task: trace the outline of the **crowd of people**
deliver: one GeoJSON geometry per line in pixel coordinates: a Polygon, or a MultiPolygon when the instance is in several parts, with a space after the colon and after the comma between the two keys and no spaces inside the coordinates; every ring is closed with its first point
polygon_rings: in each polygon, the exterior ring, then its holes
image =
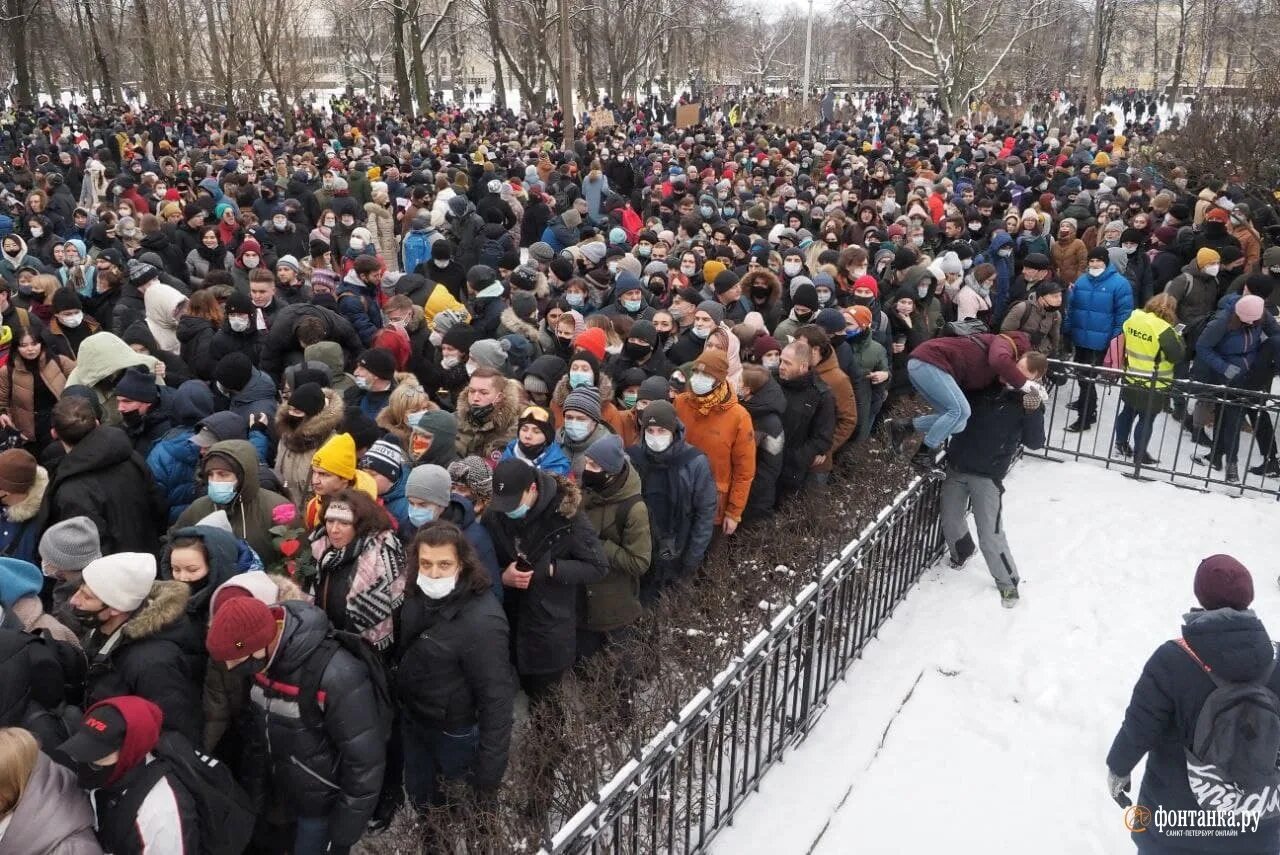
{"type": "MultiPolygon", "coordinates": [[[[975,551],[963,519],[968,501],[1003,604],[1016,603],[1018,578],[999,527],[1000,482],[1019,443],[1041,443],[1050,358],[1097,364],[1119,338],[1132,371],[1115,446],[1141,456],[1173,376],[1265,390],[1274,376],[1280,255],[1257,225],[1277,219],[1272,199],[1250,204],[1237,178],[1145,170],[1139,152],[1154,137],[1149,115],[1059,127],[934,124],[885,100],[853,122],[784,129],[724,110],[687,129],[623,110],[561,151],[554,121],[449,107],[415,120],[357,101],[298,115],[291,134],[279,115],[46,108],[4,129],[12,153],[0,169],[0,807],[0,852],[345,852],[399,809],[448,806],[454,784],[486,798],[503,784],[518,693],[535,709],[555,703],[566,674],[626,641],[646,608],[690,584],[717,545],[827,482],[837,461],[874,442],[952,478],[945,527],[954,563],[975,551]],[[932,409],[912,421],[889,416],[908,397],[932,409]]],[[[1275,438],[1265,417],[1228,407],[1180,414],[1231,480],[1246,415],[1276,471],[1275,438]]],[[[1084,384],[1072,431],[1093,429],[1098,396],[1084,384]]],[[[620,708],[639,675],[629,666],[618,678],[620,708]]]]}

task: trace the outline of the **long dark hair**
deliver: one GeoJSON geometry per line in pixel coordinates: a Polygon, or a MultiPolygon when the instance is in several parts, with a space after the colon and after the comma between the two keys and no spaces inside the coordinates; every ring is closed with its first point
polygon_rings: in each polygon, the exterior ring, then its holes
{"type": "Polygon", "coordinates": [[[420,546],[452,546],[457,554],[459,563],[459,585],[477,594],[492,588],[492,581],[472,545],[458,526],[447,521],[432,521],[420,528],[408,547],[407,564],[411,579],[417,577],[420,546]]]}

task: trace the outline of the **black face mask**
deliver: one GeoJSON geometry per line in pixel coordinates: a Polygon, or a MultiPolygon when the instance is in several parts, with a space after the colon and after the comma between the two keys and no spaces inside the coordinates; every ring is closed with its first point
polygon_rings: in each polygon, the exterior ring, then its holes
{"type": "Polygon", "coordinates": [[[98,628],[103,622],[101,616],[101,610],[86,610],[74,607],[72,610],[78,622],[84,627],[88,629],[98,628]]]}
{"type": "Polygon", "coordinates": [[[522,454],[529,460],[535,460],[546,450],[548,443],[545,441],[537,443],[531,444],[521,442],[517,443],[522,454]]]}
{"type": "Polygon", "coordinates": [[[264,670],[267,663],[266,658],[258,658],[251,656],[247,660],[232,668],[228,672],[244,677],[249,677],[264,670]]]}
{"type": "Polygon", "coordinates": [[[600,491],[606,487],[610,478],[609,474],[603,471],[598,471],[584,470],[582,474],[582,480],[583,486],[589,490],[596,491],[600,491]]]}
{"type": "Polygon", "coordinates": [[[145,414],[140,411],[134,411],[120,413],[124,426],[131,431],[141,427],[145,418],[145,414]]]}
{"type": "Polygon", "coordinates": [[[852,298],[853,304],[869,307],[873,305],[875,298],[873,297],[862,297],[855,295],[852,298]]]}
{"type": "Polygon", "coordinates": [[[472,407],[469,413],[469,418],[473,424],[480,425],[485,423],[491,418],[494,411],[494,404],[487,404],[482,406],[472,407]]]}
{"type": "Polygon", "coordinates": [[[75,770],[78,782],[81,788],[85,790],[91,790],[104,787],[115,770],[115,765],[100,766],[89,762],[75,764],[75,770]]]}
{"type": "Polygon", "coordinates": [[[657,334],[657,347],[663,347],[670,340],[672,333],[668,331],[659,331],[657,334]]]}
{"type": "Polygon", "coordinates": [[[573,340],[556,337],[556,348],[559,353],[565,355],[571,354],[573,349],[573,340]]]}
{"type": "Polygon", "coordinates": [[[764,286],[762,287],[751,287],[751,293],[753,298],[758,301],[765,301],[771,296],[771,288],[764,286]]]}
{"type": "Polygon", "coordinates": [[[810,310],[806,309],[802,311],[797,308],[793,310],[793,312],[798,322],[805,323],[813,314],[810,310]]]}
{"type": "Polygon", "coordinates": [[[623,354],[628,358],[634,361],[640,361],[649,356],[652,351],[652,345],[628,341],[623,344],[623,354]]]}

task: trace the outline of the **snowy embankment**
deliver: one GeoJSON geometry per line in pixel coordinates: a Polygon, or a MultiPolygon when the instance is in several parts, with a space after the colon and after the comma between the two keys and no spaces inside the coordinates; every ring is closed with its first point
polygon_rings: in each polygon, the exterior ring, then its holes
{"type": "MultiPolygon", "coordinates": [[[[1274,635],[1280,632],[1280,590],[1277,586],[1280,503],[1202,493],[1162,484],[1137,482],[1094,465],[1023,459],[1007,481],[1005,520],[1022,579],[1022,603],[1004,611],[979,553],[962,570],[930,569],[830,697],[830,707],[802,746],[771,771],[712,848],[721,855],[827,855],[940,852],[975,855],[998,851],[1085,855],[1133,852],[1120,812],[1106,793],[1104,759],[1142,665],[1158,643],[1178,636],[1182,614],[1193,604],[1192,579],[1199,560],[1218,551],[1233,554],[1254,572],[1257,611],[1274,635]]],[[[1135,798],[1142,766],[1133,775],[1135,798]]]]}

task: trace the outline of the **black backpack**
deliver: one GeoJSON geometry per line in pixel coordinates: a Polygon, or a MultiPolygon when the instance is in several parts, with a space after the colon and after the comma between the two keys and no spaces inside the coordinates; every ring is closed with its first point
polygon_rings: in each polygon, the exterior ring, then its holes
{"type": "Polygon", "coordinates": [[[345,650],[364,664],[373,687],[378,716],[384,737],[389,736],[394,718],[394,702],[387,670],[378,652],[357,634],[333,629],[303,667],[299,689],[299,702],[302,713],[315,723],[322,723],[323,717],[318,700],[322,676],[330,661],[339,649],[345,650]]]}
{"type": "Polygon", "coordinates": [[[987,324],[975,317],[961,321],[951,321],[943,325],[943,336],[967,337],[990,332],[987,324]]]}
{"type": "Polygon", "coordinates": [[[1277,793],[1280,789],[1280,700],[1268,684],[1276,666],[1275,657],[1259,677],[1249,682],[1235,683],[1223,679],[1204,663],[1184,638],[1175,641],[1212,680],[1215,686],[1199,711],[1191,746],[1186,748],[1189,786],[1201,807],[1207,810],[1258,810],[1263,820],[1276,816],[1277,793]]]}
{"type": "Polygon", "coordinates": [[[121,815],[134,816],[153,787],[167,774],[172,774],[191,796],[198,814],[199,830],[199,852],[203,855],[241,855],[250,843],[257,817],[249,797],[235,779],[230,769],[218,760],[201,752],[179,734],[165,731],[152,752],[156,759],[145,767],[139,779],[131,784],[118,806],[121,815]]]}

